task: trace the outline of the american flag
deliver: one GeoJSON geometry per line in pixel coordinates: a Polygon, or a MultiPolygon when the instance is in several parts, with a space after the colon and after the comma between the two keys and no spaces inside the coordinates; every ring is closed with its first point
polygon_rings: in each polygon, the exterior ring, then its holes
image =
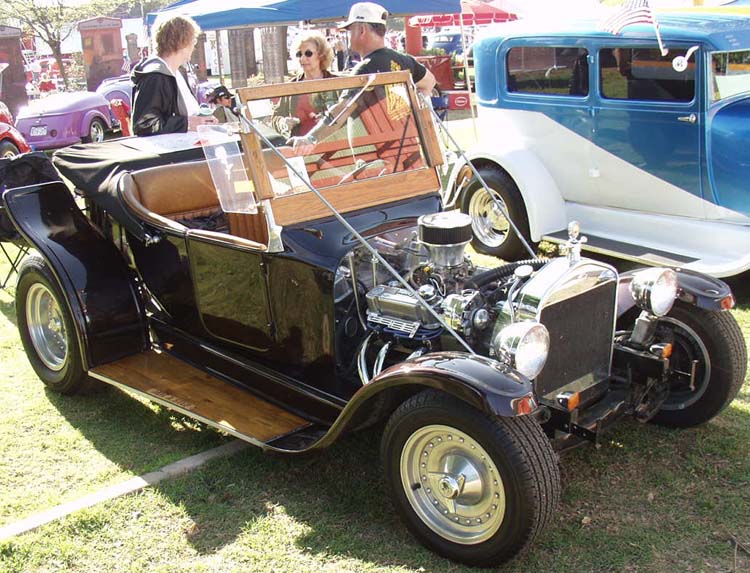
{"type": "Polygon", "coordinates": [[[630,25],[640,23],[653,24],[655,32],[662,54],[666,56],[667,50],[664,49],[661,39],[658,23],[651,10],[648,0],[629,0],[622,6],[621,10],[604,21],[602,26],[604,30],[613,34],[618,34],[626,27],[630,25]]]}

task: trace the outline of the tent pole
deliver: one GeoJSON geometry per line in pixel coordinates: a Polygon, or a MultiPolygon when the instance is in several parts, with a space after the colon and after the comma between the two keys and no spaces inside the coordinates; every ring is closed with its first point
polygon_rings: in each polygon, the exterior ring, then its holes
{"type": "Polygon", "coordinates": [[[459,17],[461,33],[461,37],[463,56],[463,63],[466,89],[467,89],[474,136],[476,142],[478,138],[476,122],[476,116],[473,104],[472,103],[472,96],[470,79],[469,74],[467,50],[463,18],[462,13],[459,13],[459,17]]]}

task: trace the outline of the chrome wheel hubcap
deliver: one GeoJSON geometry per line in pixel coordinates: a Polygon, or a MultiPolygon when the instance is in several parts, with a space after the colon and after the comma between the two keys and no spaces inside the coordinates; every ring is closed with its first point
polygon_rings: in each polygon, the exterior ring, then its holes
{"type": "Polygon", "coordinates": [[[90,132],[90,138],[92,142],[98,143],[103,141],[104,137],[104,130],[100,123],[95,122],[91,125],[90,132]]]}
{"type": "Polygon", "coordinates": [[[47,287],[37,282],[30,288],[26,300],[26,318],[31,341],[39,358],[48,369],[55,371],[60,371],[66,363],[68,352],[68,343],[67,334],[60,307],[56,299],[47,287]]]}
{"type": "MultiPolygon", "coordinates": [[[[485,245],[489,247],[498,247],[505,241],[508,235],[509,224],[505,216],[488,192],[483,189],[478,189],[472,196],[469,203],[469,214],[471,218],[474,235],[485,245]]],[[[507,212],[506,204],[498,196],[497,200],[507,212]]]]}
{"type": "Polygon", "coordinates": [[[506,498],[502,480],[494,463],[484,448],[466,433],[451,427],[442,425],[430,425],[417,430],[407,440],[402,451],[400,462],[400,471],[403,489],[410,504],[417,515],[429,528],[445,539],[460,544],[476,544],[485,541],[497,532],[504,518],[506,498]]]}

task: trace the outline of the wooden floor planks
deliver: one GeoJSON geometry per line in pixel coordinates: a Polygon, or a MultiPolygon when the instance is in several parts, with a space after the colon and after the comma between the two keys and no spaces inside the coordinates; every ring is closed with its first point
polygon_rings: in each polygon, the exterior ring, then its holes
{"type": "Polygon", "coordinates": [[[183,411],[214,422],[216,426],[227,430],[236,435],[240,434],[264,442],[309,425],[307,421],[235,386],[208,374],[166,353],[147,351],[90,370],[91,374],[97,378],[115,382],[174,406],[183,411]]]}

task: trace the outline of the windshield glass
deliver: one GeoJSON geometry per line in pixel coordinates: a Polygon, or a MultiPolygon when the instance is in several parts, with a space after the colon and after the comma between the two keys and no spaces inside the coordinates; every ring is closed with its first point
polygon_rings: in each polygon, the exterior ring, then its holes
{"type": "Polygon", "coordinates": [[[750,92],[750,50],[729,52],[718,52],[712,53],[712,62],[710,78],[712,89],[712,101],[716,102],[738,94],[750,92]]]}
{"type": "Polygon", "coordinates": [[[404,84],[391,84],[341,91],[298,92],[286,96],[252,100],[247,103],[248,109],[261,132],[292,164],[286,165],[268,148],[264,156],[275,196],[309,192],[306,182],[319,189],[351,182],[427,168],[408,90],[404,84]],[[314,148],[303,154],[294,152],[289,144],[289,137],[304,136],[314,130],[319,140],[314,148]]]}

